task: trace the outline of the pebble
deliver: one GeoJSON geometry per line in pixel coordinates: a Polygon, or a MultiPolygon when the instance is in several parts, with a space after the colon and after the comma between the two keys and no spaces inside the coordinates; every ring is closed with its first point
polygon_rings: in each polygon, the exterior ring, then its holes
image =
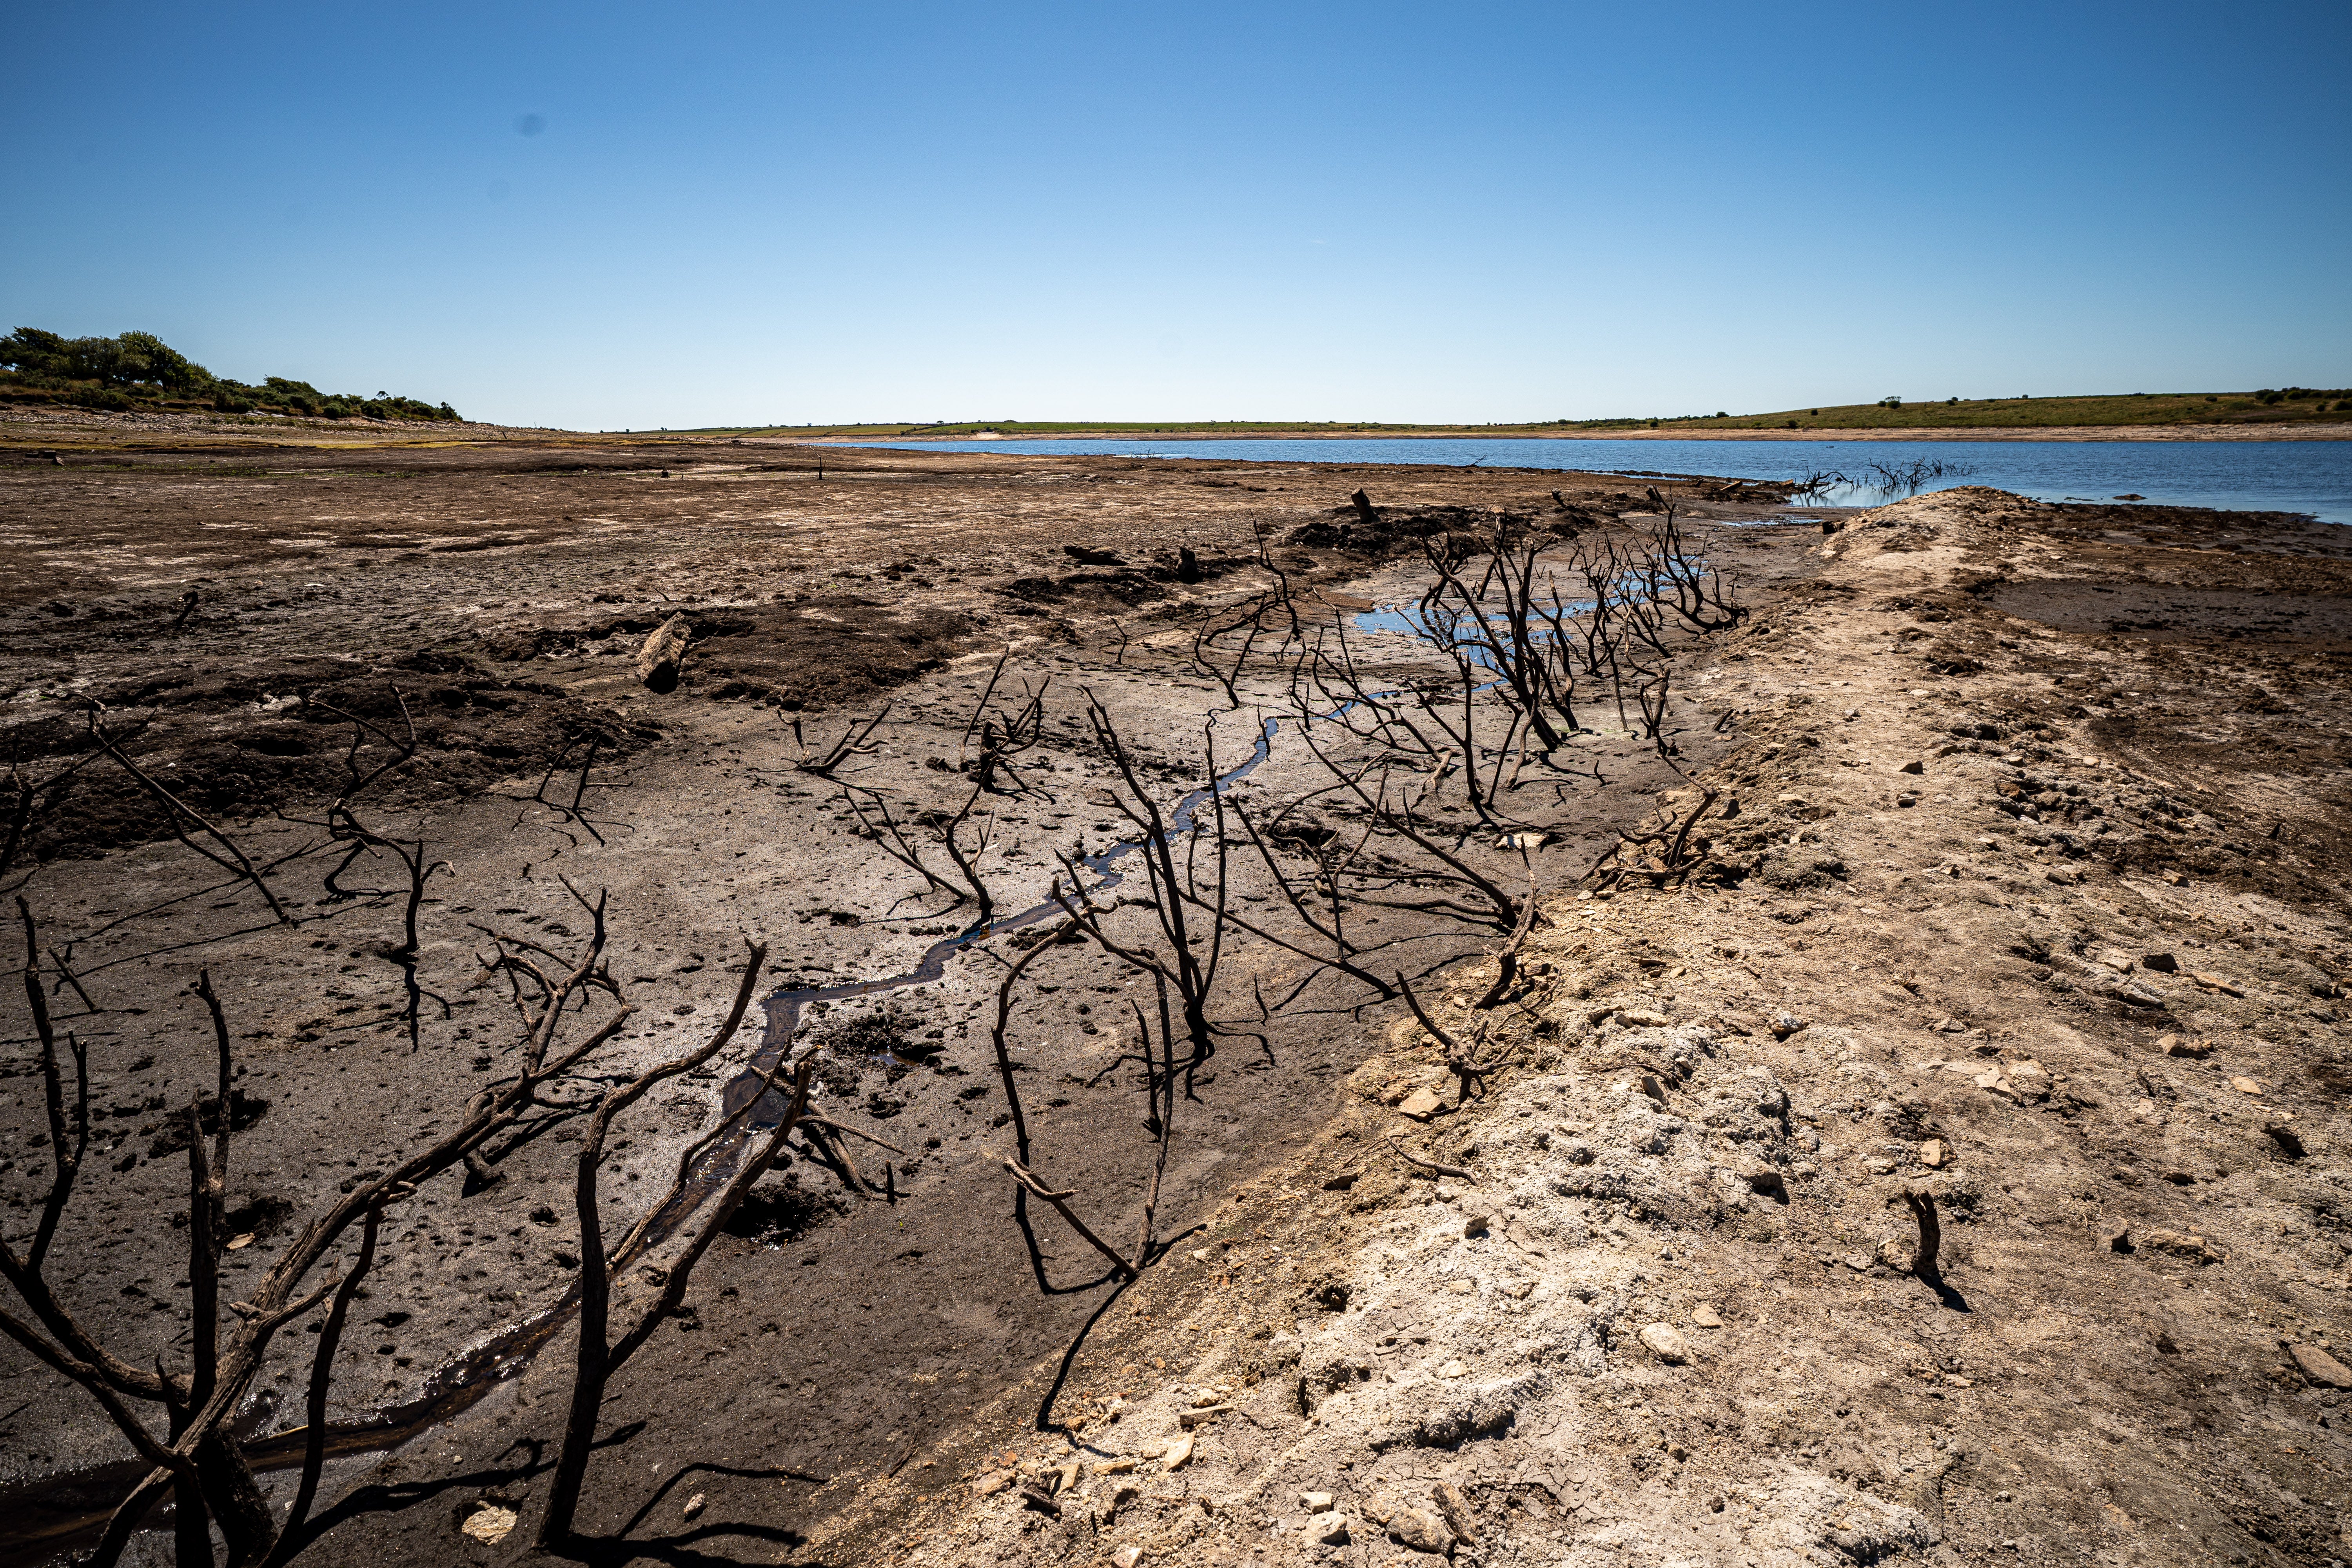
{"type": "Polygon", "coordinates": [[[2195,1041],[2177,1034],[2168,1034],[2159,1037],[2155,1046],[2160,1054],[2172,1058],[2201,1059],[2210,1054],[2210,1044],[2195,1041]]]}
{"type": "Polygon", "coordinates": [[[2242,1093],[2252,1096],[2259,1096],[2263,1091],[2259,1082],[2250,1078],[2233,1075],[2229,1080],[2232,1088],[2242,1093]]]}
{"type": "Polygon", "coordinates": [[[1769,1026],[1775,1038],[1785,1039],[1807,1027],[1807,1021],[1790,1013],[1784,1012],[1775,1016],[1769,1026]]]}
{"type": "Polygon", "coordinates": [[[1336,1501],[1334,1494],[1323,1491],[1310,1491],[1300,1494],[1300,1505],[1311,1514],[1324,1514],[1332,1511],[1336,1501]]]}
{"type": "Polygon", "coordinates": [[[1130,1544],[1118,1549],[1112,1555],[1110,1561],[1118,1568],[1137,1568],[1144,1554],[1141,1547],[1130,1544]]]}
{"type": "Polygon", "coordinates": [[[2312,1383],[2334,1389],[2352,1389],[2352,1369],[2348,1369],[2326,1350],[2317,1346],[2298,1344],[2288,1347],[2289,1353],[2297,1366],[2312,1383]]]}
{"type": "Polygon", "coordinates": [[[1691,1321],[1694,1326],[1704,1328],[1718,1328],[1724,1326],[1724,1321],[1711,1304],[1703,1302],[1696,1305],[1691,1314],[1691,1321]]]}
{"type": "Polygon", "coordinates": [[[1639,1336],[1641,1341],[1664,1364],[1674,1365],[1683,1364],[1688,1358],[1688,1344],[1679,1331],[1665,1323],[1653,1323],[1642,1328],[1639,1336]]]}
{"type": "Polygon", "coordinates": [[[1416,1090],[1398,1104],[1397,1109],[1402,1115],[1425,1121],[1444,1108],[1439,1096],[1427,1088],[1416,1090]]]}
{"type": "Polygon", "coordinates": [[[1452,1482],[1438,1482],[1432,1489],[1432,1497],[1455,1539],[1465,1544],[1476,1545],[1478,1537],[1475,1516],[1464,1493],[1452,1482]]]}
{"type": "Polygon", "coordinates": [[[702,1512],[706,1504],[706,1494],[698,1492],[692,1495],[683,1506],[682,1518],[691,1521],[702,1512]]]}
{"type": "Polygon", "coordinates": [[[1470,1370],[1466,1364],[1458,1360],[1449,1360],[1438,1369],[1436,1375],[1441,1378],[1449,1379],[1459,1378],[1467,1374],[1470,1370]]]}
{"type": "Polygon", "coordinates": [[[1192,1432],[1186,1431],[1169,1446],[1162,1457],[1163,1469],[1172,1471],[1181,1468],[1192,1458],[1195,1438],[1192,1432]]]}
{"type": "Polygon", "coordinates": [[[517,1524],[517,1514],[512,1510],[484,1501],[460,1524],[461,1532],[473,1539],[489,1545],[502,1542],[517,1524]]]}
{"type": "Polygon", "coordinates": [[[1449,1528],[1438,1519],[1417,1509],[1401,1508],[1385,1521],[1390,1535],[1400,1543],[1419,1552],[1436,1553],[1448,1553],[1454,1543],[1454,1537],[1449,1528]]]}
{"type": "Polygon", "coordinates": [[[2200,986],[2235,997],[2242,997],[2245,994],[2242,988],[2221,977],[2203,971],[2192,970],[2189,976],[2200,986]]]}
{"type": "Polygon", "coordinates": [[[1931,1139],[1921,1143],[1917,1152],[1918,1163],[1930,1169],[1941,1168],[1950,1157],[1950,1152],[1943,1141],[1931,1139]]]}
{"type": "Polygon", "coordinates": [[[1345,1516],[1336,1511],[1326,1511],[1316,1516],[1309,1521],[1307,1528],[1310,1538],[1321,1544],[1331,1545],[1345,1545],[1349,1540],[1349,1524],[1345,1516]]]}

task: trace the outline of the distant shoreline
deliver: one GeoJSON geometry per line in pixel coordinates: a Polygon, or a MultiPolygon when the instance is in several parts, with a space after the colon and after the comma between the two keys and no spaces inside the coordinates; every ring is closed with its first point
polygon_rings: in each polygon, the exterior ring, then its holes
{"type": "Polygon", "coordinates": [[[1776,441],[1803,442],[1883,441],[2257,441],[2352,440],[2352,421],[2322,425],[2264,425],[2016,426],[1964,429],[1937,428],[1685,429],[1580,431],[1510,430],[1482,434],[1454,430],[1349,432],[1307,429],[1235,432],[1192,431],[1157,433],[1064,431],[993,436],[822,436],[808,437],[812,444],[875,445],[878,442],[926,444],[1096,440],[1149,443],[1184,441],[1291,440],[1366,441],[1372,440],[1486,441],[1507,440],[1591,441],[1595,440],[1776,441]]]}

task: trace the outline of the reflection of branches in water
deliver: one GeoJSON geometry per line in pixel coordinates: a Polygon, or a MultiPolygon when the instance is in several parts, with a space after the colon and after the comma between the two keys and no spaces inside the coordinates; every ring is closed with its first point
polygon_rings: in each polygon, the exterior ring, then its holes
{"type": "Polygon", "coordinates": [[[1936,480],[1966,478],[1977,472],[1975,465],[1925,457],[1891,464],[1870,461],[1850,474],[1840,470],[1816,470],[1797,482],[1790,498],[1820,501],[1839,490],[1866,491],[1883,500],[1916,495],[1936,480]]]}

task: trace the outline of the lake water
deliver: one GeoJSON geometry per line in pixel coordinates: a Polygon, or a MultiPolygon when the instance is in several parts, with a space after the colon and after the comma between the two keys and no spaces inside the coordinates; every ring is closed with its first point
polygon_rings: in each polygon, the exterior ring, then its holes
{"type": "Polygon", "coordinates": [[[2352,441],[1794,441],[1477,438],[1111,440],[1006,439],[988,441],[874,442],[866,445],[928,450],[1353,464],[1384,463],[1708,475],[1790,481],[1831,470],[1866,481],[1823,492],[1822,504],[1869,505],[1911,491],[1880,487],[1871,464],[1899,471],[1916,462],[1942,462],[1948,471],[1921,484],[1926,491],[1979,483],[2046,500],[2106,500],[2130,492],[2156,503],[2305,513],[2329,522],[2352,523],[2352,441]]]}

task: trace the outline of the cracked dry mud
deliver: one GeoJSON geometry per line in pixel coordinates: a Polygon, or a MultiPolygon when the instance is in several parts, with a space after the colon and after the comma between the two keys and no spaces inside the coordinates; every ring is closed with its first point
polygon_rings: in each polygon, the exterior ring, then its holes
{"type": "MultiPolygon", "coordinates": [[[[2343,1555],[2341,1394],[2315,1382],[2343,1351],[2346,1041],[2341,1026],[2346,556],[2332,531],[2283,519],[2035,504],[1966,489],[1862,514],[1837,534],[1785,523],[1717,534],[1764,610],[1689,656],[1684,745],[1718,790],[1703,873],[1669,889],[1579,899],[1575,874],[1677,782],[1625,737],[1585,742],[1608,773],[1551,849],[1528,985],[1484,1014],[1475,942],[1431,937],[1446,1028],[1511,1047],[1514,1061],[1465,1104],[1416,1025],[1309,999],[1277,1026],[1264,1071],[1232,1047],[1170,1173],[1175,1252],[1101,1310],[1052,1406],[1067,1433],[1033,1430],[1064,1351],[1105,1300],[1076,1244],[1046,1235],[1046,1296],[1012,1226],[983,1080],[992,963],[890,998],[933,1065],[841,1051],[829,1111],[898,1144],[898,1204],[851,1200],[813,1163],[795,1167],[696,1277],[691,1312],[616,1384],[582,1523],[650,1561],[1363,1563],[1920,1561],[2321,1562],[2343,1555]],[[1944,1295],[1909,1271],[1909,1187],[1936,1194],[1944,1295]]],[[[183,1190],[156,1116],[196,1079],[205,1040],[182,985],[208,964],[229,999],[255,1113],[230,1178],[252,1244],[466,1100],[503,1046],[493,1002],[464,992],[471,920],[565,937],[579,921],[558,874],[613,889],[618,975],[646,1009],[624,1063],[674,1054],[726,1003],[745,932],[799,984],[897,973],[961,921],[868,848],[791,757],[887,693],[898,702],[872,767],[919,793],[1006,643],[1066,734],[1088,683],[1180,789],[1180,761],[1223,693],[1183,666],[1171,607],[1251,586],[1252,522],[1310,526],[1360,482],[1402,507],[1545,505],[1562,477],[829,452],[823,490],[805,450],[583,447],[316,455],[132,454],[117,469],[11,472],[7,667],[28,751],[53,756],[95,692],[154,763],[224,783],[215,807],[266,850],[340,778],[350,724],[287,718],[281,698],[337,679],[400,687],[424,716],[425,765],[378,809],[453,864],[428,914],[425,967],[457,1005],[415,1055],[394,1026],[386,904],[317,897],[290,935],[219,891],[109,933],[108,921],[218,879],[127,807],[67,819],[31,891],[105,1014],[86,1022],[108,1131],[69,1240],[76,1299],[133,1353],[165,1348],[183,1190]],[[644,694],[625,656],[677,605],[712,626],[673,697],[644,694]],[[604,752],[580,821],[563,788],[593,737],[604,752]],[[197,575],[199,606],[175,638],[160,629],[197,575]]],[[[444,1177],[404,1210],[336,1395],[342,1414],[412,1397],[434,1366],[562,1289],[571,1123],[516,1146],[488,1192],[444,1177]]],[[[337,1460],[351,1517],[304,1560],[438,1563],[521,1556],[562,1404],[557,1346],[400,1449],[337,1460]],[[502,1542],[459,1528],[487,1505],[522,1521],[502,1542]]],[[[1020,1027],[1055,1176],[1138,1196],[1132,1089],[1088,1089],[1125,977],[1079,950],[1052,959],[1020,1027]]],[[[0,1354],[16,1507],[76,1507],[73,1483],[121,1451],[93,1412],[11,1350],[0,1354]]],[[[1041,749],[1051,801],[1005,808],[1003,902],[1034,902],[1051,847],[1105,843],[1100,760],[1070,738],[1041,749]]],[[[606,1191],[640,1206],[711,1114],[717,1081],[685,1086],[629,1125],[606,1191]]],[[[23,1041],[10,1045],[8,1201],[44,1176],[23,1041]]],[[[1301,573],[1377,601],[1402,568],[1318,545],[1301,573]]],[[[876,1005],[841,1003],[803,1027],[848,1034],[876,1005]]],[[[253,1430],[295,1426],[275,1384],[253,1430]]],[[[1571,476],[1569,500],[1639,504],[1571,476]]],[[[1294,784],[1277,753],[1250,789],[1294,784]]]]}

